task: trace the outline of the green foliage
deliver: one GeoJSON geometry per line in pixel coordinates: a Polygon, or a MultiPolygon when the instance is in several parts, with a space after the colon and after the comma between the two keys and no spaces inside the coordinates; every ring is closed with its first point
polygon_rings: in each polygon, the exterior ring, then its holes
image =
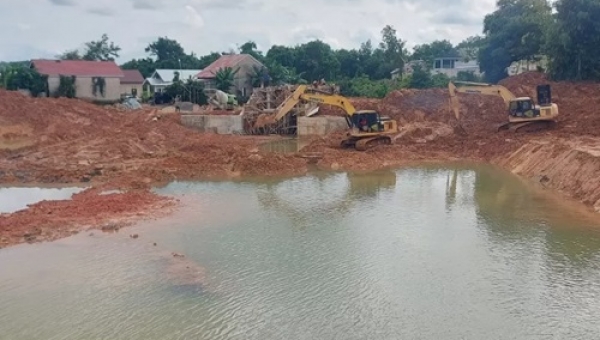
{"type": "Polygon", "coordinates": [[[188,79],[186,83],[179,81],[175,82],[171,85],[165,88],[165,93],[172,98],[180,98],[181,101],[187,102],[191,102],[195,104],[202,105],[206,105],[208,102],[208,98],[204,92],[204,88],[201,82],[188,79]]]}
{"type": "Polygon", "coordinates": [[[76,89],[75,85],[76,77],[74,76],[60,76],[60,80],[58,89],[57,90],[54,94],[55,97],[60,97],[75,98],[76,94],[76,89]]]}
{"type": "Polygon", "coordinates": [[[58,59],[65,60],[82,60],[82,56],[80,55],[79,51],[75,49],[76,50],[72,50],[66,51],[62,54],[57,57],[58,59]]]}
{"type": "Polygon", "coordinates": [[[24,89],[29,91],[33,96],[37,96],[41,93],[47,91],[47,76],[40,75],[37,71],[28,67],[19,64],[17,65],[6,65],[0,69],[0,86],[8,90],[15,90],[24,89]]]}
{"type": "Polygon", "coordinates": [[[447,40],[438,40],[428,44],[417,45],[414,49],[414,51],[411,57],[412,60],[424,60],[428,68],[431,68],[434,62],[434,59],[440,57],[454,57],[459,56],[459,54],[455,47],[447,40]]]}
{"type": "Polygon", "coordinates": [[[113,61],[120,56],[119,55],[121,48],[112,42],[110,42],[107,34],[103,34],[99,40],[85,43],[85,49],[82,56],[77,49],[65,51],[65,52],[57,57],[58,59],[65,60],[78,60],[101,61],[113,61]]]}
{"type": "Polygon", "coordinates": [[[215,74],[215,78],[216,88],[220,90],[225,92],[229,92],[232,86],[233,87],[236,74],[239,72],[239,68],[234,70],[230,67],[220,68],[215,74]]]}
{"type": "Polygon", "coordinates": [[[484,37],[478,35],[476,36],[472,36],[467,38],[461,42],[456,46],[456,50],[463,59],[463,61],[467,62],[473,60],[477,60],[478,55],[480,50],[483,45],[484,41],[484,37]]]}
{"type": "Polygon", "coordinates": [[[423,89],[432,87],[433,85],[432,77],[429,71],[425,68],[423,68],[419,65],[415,65],[413,68],[413,71],[409,85],[410,88],[423,89]]]}
{"type": "Polygon", "coordinates": [[[555,4],[556,10],[555,25],[548,30],[546,49],[548,55],[552,56],[549,65],[549,71],[552,76],[557,79],[600,80],[600,61],[596,50],[600,44],[600,24],[598,20],[600,16],[600,1],[594,0],[558,0],[555,4]]]}
{"type": "Polygon", "coordinates": [[[480,67],[485,73],[487,80],[491,82],[496,82],[506,76],[506,69],[513,61],[526,60],[532,60],[541,50],[544,44],[547,30],[552,24],[551,7],[547,0],[497,0],[497,10],[484,18],[484,30],[485,37],[479,52],[480,67]]]}
{"type": "Polygon", "coordinates": [[[137,69],[142,74],[144,78],[150,77],[156,68],[155,62],[150,58],[145,58],[141,59],[134,59],[125,63],[120,68],[125,69],[132,70],[137,69]]]}
{"type": "Polygon", "coordinates": [[[456,80],[463,81],[477,82],[481,82],[481,79],[471,71],[459,71],[457,75],[456,80]]]}
{"type": "Polygon", "coordinates": [[[408,87],[407,79],[399,80],[393,80],[389,79],[383,80],[371,80],[366,75],[362,75],[354,78],[346,78],[339,82],[340,89],[340,93],[345,96],[354,97],[360,97],[383,98],[391,91],[408,87]]]}

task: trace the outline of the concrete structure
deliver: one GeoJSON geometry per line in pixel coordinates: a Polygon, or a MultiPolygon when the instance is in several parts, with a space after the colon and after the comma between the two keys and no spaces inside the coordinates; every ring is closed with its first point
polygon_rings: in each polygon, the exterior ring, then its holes
{"type": "Polygon", "coordinates": [[[299,137],[304,136],[322,136],[335,131],[342,131],[348,129],[348,124],[344,117],[330,116],[315,116],[311,117],[297,117],[297,134],[299,137]]]}
{"type": "Polygon", "coordinates": [[[177,71],[179,74],[179,79],[184,82],[186,82],[191,79],[192,80],[197,80],[197,75],[203,70],[197,69],[157,69],[150,77],[146,78],[143,84],[143,88],[151,94],[158,92],[163,92],[164,88],[172,84],[174,79],[177,71]]]}
{"type": "Polygon", "coordinates": [[[433,66],[431,70],[432,74],[444,74],[450,77],[456,77],[460,71],[467,72],[472,72],[478,76],[481,74],[479,68],[479,64],[475,61],[464,62],[461,57],[441,57],[434,60],[433,66]]]}
{"type": "Polygon", "coordinates": [[[242,116],[238,115],[185,115],[181,115],[181,123],[185,126],[195,129],[201,132],[214,132],[220,134],[242,134],[244,133],[242,116]]]}
{"type": "Polygon", "coordinates": [[[122,70],[125,76],[121,79],[120,86],[121,95],[130,95],[134,97],[141,97],[143,89],[144,78],[141,73],[137,70],[122,70]]]}
{"type": "Polygon", "coordinates": [[[112,61],[95,61],[73,60],[32,60],[30,66],[42,75],[48,76],[48,95],[53,96],[59,88],[61,76],[75,77],[75,96],[78,98],[97,101],[114,102],[120,100],[120,79],[124,77],[122,70],[112,61]],[[92,86],[102,80],[104,80],[104,93],[101,93],[99,86],[92,86]],[[94,95],[94,88],[97,90],[94,95]]]}
{"type": "Polygon", "coordinates": [[[255,74],[255,68],[264,68],[264,65],[249,54],[233,54],[231,55],[224,55],[204,69],[204,70],[197,75],[198,79],[201,79],[205,84],[205,88],[209,89],[213,89],[216,87],[215,76],[218,71],[228,67],[237,72],[234,77],[234,83],[233,88],[226,92],[235,94],[238,96],[248,97],[252,94],[253,88],[253,77],[255,74]]]}
{"type": "Polygon", "coordinates": [[[525,72],[534,71],[538,71],[538,68],[541,68],[542,70],[546,70],[548,66],[548,62],[546,56],[539,56],[539,60],[535,61],[530,61],[524,60],[512,62],[510,66],[506,70],[508,75],[511,76],[519,74],[525,72]]]}

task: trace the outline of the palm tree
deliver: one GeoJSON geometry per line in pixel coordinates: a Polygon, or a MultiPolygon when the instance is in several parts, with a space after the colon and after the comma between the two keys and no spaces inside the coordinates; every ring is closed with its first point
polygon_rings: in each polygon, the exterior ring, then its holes
{"type": "Polygon", "coordinates": [[[234,86],[235,75],[239,72],[239,68],[234,70],[230,67],[225,67],[219,69],[215,74],[214,72],[215,78],[215,82],[216,88],[222,91],[227,92],[234,86]]]}

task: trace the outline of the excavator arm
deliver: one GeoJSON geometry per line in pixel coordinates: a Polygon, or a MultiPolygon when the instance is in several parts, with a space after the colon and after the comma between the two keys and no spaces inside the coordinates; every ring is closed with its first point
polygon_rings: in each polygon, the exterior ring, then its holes
{"type": "Polygon", "coordinates": [[[352,126],[350,118],[356,111],[355,107],[350,102],[348,99],[342,96],[334,94],[311,93],[306,85],[299,85],[292,95],[283,103],[279,107],[274,120],[278,121],[281,119],[295,107],[300,101],[304,101],[335,106],[343,109],[347,115],[347,121],[350,127],[352,126]]]}
{"type": "Polygon", "coordinates": [[[473,82],[456,82],[449,82],[448,86],[450,97],[451,108],[457,120],[459,119],[459,103],[455,92],[466,93],[475,93],[479,94],[500,96],[504,101],[508,109],[510,101],[516,98],[515,95],[506,88],[504,86],[473,82]],[[466,86],[461,86],[457,87],[454,83],[466,86]]]}

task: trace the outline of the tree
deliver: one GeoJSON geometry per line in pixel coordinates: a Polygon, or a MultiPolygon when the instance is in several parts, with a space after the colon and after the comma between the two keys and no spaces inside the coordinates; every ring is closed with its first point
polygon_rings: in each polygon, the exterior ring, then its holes
{"type": "Polygon", "coordinates": [[[47,76],[41,75],[35,70],[22,65],[8,65],[0,68],[0,86],[8,90],[15,90],[24,89],[29,90],[34,98],[43,92],[47,92],[47,76]]]}
{"type": "Polygon", "coordinates": [[[413,68],[413,72],[411,76],[411,80],[408,87],[419,89],[429,88],[433,86],[432,78],[430,73],[428,69],[423,68],[419,65],[415,65],[413,68]]]}
{"type": "Polygon", "coordinates": [[[600,80],[600,62],[598,58],[598,46],[600,46],[600,26],[597,21],[600,14],[600,2],[596,0],[559,0],[555,3],[556,13],[553,24],[548,30],[546,46],[545,50],[550,57],[549,70],[551,75],[557,79],[600,80]]]}
{"type": "Polygon", "coordinates": [[[145,78],[150,77],[156,68],[155,62],[150,58],[145,58],[143,59],[134,59],[125,63],[121,67],[122,69],[135,70],[139,70],[140,72],[145,78]]]}
{"type": "Polygon", "coordinates": [[[398,38],[397,39],[396,30],[392,26],[386,25],[381,32],[382,36],[382,40],[380,44],[380,49],[383,51],[383,55],[386,63],[385,68],[386,78],[390,72],[397,68],[401,70],[404,68],[404,64],[406,57],[405,42],[398,38]]]}
{"type": "Polygon", "coordinates": [[[461,42],[456,46],[456,49],[461,56],[462,56],[464,61],[467,62],[471,60],[476,60],[480,49],[485,39],[481,36],[477,35],[473,36],[467,38],[461,42]]]}
{"type": "Polygon", "coordinates": [[[412,56],[411,57],[412,60],[424,60],[428,68],[432,67],[434,62],[435,58],[446,57],[456,57],[460,54],[448,40],[437,40],[433,42],[428,44],[418,45],[414,47],[412,56]]]}
{"type": "Polygon", "coordinates": [[[496,82],[506,76],[506,69],[513,61],[528,60],[533,60],[535,56],[541,52],[544,42],[545,33],[552,21],[551,8],[547,0],[498,0],[496,11],[484,17],[484,31],[485,37],[478,56],[480,67],[485,73],[487,79],[491,82],[496,82]]]}
{"type": "Polygon", "coordinates": [[[253,41],[249,41],[239,46],[238,50],[240,54],[248,54],[250,55],[259,61],[264,62],[264,56],[263,56],[261,51],[258,51],[256,43],[253,41]]]}
{"type": "Polygon", "coordinates": [[[145,52],[150,53],[150,55],[156,57],[156,62],[173,61],[177,61],[185,56],[184,48],[175,40],[170,39],[167,37],[159,37],[158,40],[150,44],[145,48],[145,52]]]}
{"type": "Polygon", "coordinates": [[[215,74],[215,81],[217,89],[228,93],[234,84],[235,76],[239,71],[239,68],[234,70],[230,67],[226,67],[224,68],[220,68],[215,74]]]}
{"type": "Polygon", "coordinates": [[[320,40],[315,40],[301,45],[296,48],[296,58],[294,66],[301,72],[304,72],[306,79],[310,81],[319,80],[323,78],[329,80],[336,79],[339,73],[339,62],[336,58],[331,46],[320,40]]]}
{"type": "Polygon", "coordinates": [[[81,60],[83,59],[78,50],[76,49],[74,50],[72,50],[66,51],[62,54],[58,56],[57,55],[58,59],[65,60],[81,60]]]}
{"type": "Polygon", "coordinates": [[[83,56],[83,60],[100,61],[113,61],[119,57],[119,52],[121,49],[120,47],[109,41],[107,34],[103,34],[100,40],[86,43],[86,50],[83,56]]]}

